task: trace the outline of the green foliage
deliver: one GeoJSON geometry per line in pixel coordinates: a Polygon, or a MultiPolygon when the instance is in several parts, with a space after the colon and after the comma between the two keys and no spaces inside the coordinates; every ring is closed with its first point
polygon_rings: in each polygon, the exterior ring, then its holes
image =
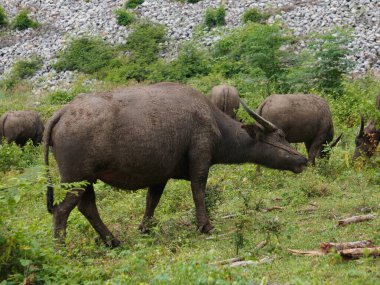
{"type": "Polygon", "coordinates": [[[18,147],[17,145],[13,143],[7,144],[4,138],[0,147],[0,158],[1,156],[0,165],[0,173],[8,171],[12,169],[19,170],[34,164],[38,157],[38,148],[34,147],[32,142],[30,141],[22,148],[18,147]]]}
{"type": "Polygon", "coordinates": [[[8,22],[7,16],[6,12],[2,6],[0,6],[0,28],[7,26],[8,22]]]}
{"type": "Polygon", "coordinates": [[[65,104],[71,101],[76,95],[74,92],[69,92],[61,90],[59,90],[49,94],[46,98],[46,101],[50,103],[50,104],[57,105],[65,104]]]}
{"type": "Polygon", "coordinates": [[[166,34],[164,26],[147,22],[137,25],[133,32],[128,36],[125,48],[127,50],[131,53],[131,59],[137,60],[148,63],[152,63],[153,61],[157,60],[159,53],[164,48],[162,46],[166,39],[166,34]]]}
{"type": "Polygon", "coordinates": [[[125,8],[129,8],[133,9],[140,5],[145,1],[143,0],[129,0],[125,3],[124,7],[125,5],[125,8]]]}
{"type": "Polygon", "coordinates": [[[243,21],[243,23],[253,22],[256,23],[265,23],[265,22],[270,16],[270,15],[266,13],[262,13],[259,9],[254,8],[250,8],[245,11],[242,17],[243,21]]]}
{"type": "Polygon", "coordinates": [[[29,59],[19,61],[14,64],[10,72],[3,81],[0,82],[0,86],[4,86],[5,89],[8,90],[12,89],[15,86],[22,80],[32,77],[42,66],[42,60],[40,57],[34,56],[29,59]]]}
{"type": "Polygon", "coordinates": [[[135,21],[135,16],[133,13],[120,9],[118,10],[115,11],[115,12],[118,24],[123,26],[127,26],[129,25],[135,21]]]}
{"type": "Polygon", "coordinates": [[[197,3],[201,1],[202,0],[187,0],[188,3],[193,3],[191,4],[196,3],[197,3]]]}
{"type": "Polygon", "coordinates": [[[68,47],[59,55],[57,63],[53,66],[57,71],[72,70],[76,70],[85,73],[91,74],[108,65],[110,60],[113,58],[114,54],[112,47],[107,43],[101,39],[88,37],[82,37],[77,39],[72,40],[68,47]]]}
{"type": "Polygon", "coordinates": [[[209,28],[217,27],[218,26],[222,26],[226,24],[225,18],[226,14],[226,11],[224,6],[221,6],[217,8],[208,8],[205,13],[204,20],[204,24],[209,28]]]}
{"type": "Polygon", "coordinates": [[[29,18],[27,10],[23,10],[19,12],[13,20],[11,25],[13,29],[24,30],[30,28],[35,28],[39,26],[38,22],[35,21],[29,18]]]}
{"type": "Polygon", "coordinates": [[[315,64],[312,69],[313,74],[317,80],[317,89],[324,92],[333,94],[336,96],[342,95],[344,90],[342,85],[343,79],[343,75],[349,72],[353,66],[353,62],[346,57],[350,54],[350,50],[346,47],[348,42],[350,41],[350,35],[346,32],[341,30],[337,30],[329,33],[320,35],[311,40],[309,47],[312,51],[316,60],[315,64]]]}

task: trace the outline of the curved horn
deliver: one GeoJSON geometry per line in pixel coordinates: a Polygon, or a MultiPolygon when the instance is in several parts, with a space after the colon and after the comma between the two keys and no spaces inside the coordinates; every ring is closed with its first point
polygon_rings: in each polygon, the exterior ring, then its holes
{"type": "Polygon", "coordinates": [[[363,136],[364,124],[364,118],[363,114],[359,115],[361,116],[361,121],[360,128],[359,132],[358,137],[362,137],[363,136]]]}
{"type": "Polygon", "coordinates": [[[336,139],[333,143],[331,143],[330,147],[335,147],[338,142],[339,142],[343,135],[343,133],[341,133],[336,139]]]}
{"type": "Polygon", "coordinates": [[[275,125],[262,117],[250,109],[242,99],[240,99],[240,101],[243,107],[251,117],[255,119],[258,123],[264,127],[264,129],[268,130],[269,131],[274,131],[278,129],[275,125]]]}

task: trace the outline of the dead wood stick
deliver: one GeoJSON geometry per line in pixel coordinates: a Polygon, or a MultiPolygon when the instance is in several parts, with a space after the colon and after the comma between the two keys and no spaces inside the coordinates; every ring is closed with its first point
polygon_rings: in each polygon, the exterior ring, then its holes
{"type": "Polygon", "coordinates": [[[361,222],[371,220],[375,218],[377,216],[373,214],[371,214],[367,215],[353,216],[351,217],[339,220],[338,221],[338,225],[340,226],[344,226],[348,224],[361,222]]]}
{"type": "Polygon", "coordinates": [[[287,249],[290,253],[294,255],[307,256],[320,256],[325,254],[327,253],[320,251],[322,250],[312,250],[306,251],[302,250],[288,249],[287,249]]]}
{"type": "Polygon", "coordinates": [[[272,260],[272,259],[268,257],[265,257],[257,261],[248,260],[246,261],[239,261],[229,264],[225,265],[225,267],[231,267],[229,268],[236,267],[242,267],[250,265],[255,265],[255,266],[260,264],[267,263],[271,262],[272,260]]]}
{"type": "Polygon", "coordinates": [[[284,208],[285,207],[277,206],[271,206],[273,207],[269,207],[265,209],[266,212],[270,212],[276,210],[283,210],[284,208]]]}
{"type": "Polygon", "coordinates": [[[373,244],[371,240],[361,240],[363,241],[346,242],[338,243],[328,242],[324,242],[320,244],[320,247],[323,252],[330,252],[334,250],[337,251],[339,251],[347,249],[360,248],[364,248],[373,247],[373,244]]]}
{"type": "Polygon", "coordinates": [[[230,264],[236,262],[242,261],[245,259],[242,257],[235,257],[237,258],[232,258],[224,260],[218,261],[211,263],[209,264],[216,265],[223,265],[230,264]]]}
{"type": "Polygon", "coordinates": [[[256,245],[256,249],[260,249],[264,247],[267,243],[267,240],[264,240],[260,242],[256,245]]]}
{"type": "Polygon", "coordinates": [[[380,247],[372,247],[370,248],[360,248],[346,249],[338,252],[344,259],[356,259],[365,256],[380,257],[380,247]]]}

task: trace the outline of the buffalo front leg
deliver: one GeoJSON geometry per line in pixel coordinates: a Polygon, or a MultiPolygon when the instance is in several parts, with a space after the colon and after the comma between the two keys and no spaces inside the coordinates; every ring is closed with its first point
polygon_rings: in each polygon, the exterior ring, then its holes
{"type": "Polygon", "coordinates": [[[80,199],[84,192],[84,189],[77,189],[69,191],[63,201],[54,207],[53,214],[54,232],[54,236],[56,240],[59,244],[64,244],[66,235],[66,231],[68,218],[70,214],[73,209],[78,203],[80,199]]]}
{"type": "Polygon", "coordinates": [[[86,189],[81,198],[78,204],[78,209],[86,218],[90,223],[105,244],[110,247],[115,247],[120,245],[120,240],[116,239],[106,226],[101,219],[96,205],[95,194],[94,189],[91,183],[86,189]]]}
{"type": "Polygon", "coordinates": [[[207,218],[205,199],[205,194],[206,184],[207,178],[201,180],[191,181],[191,185],[193,198],[195,204],[196,210],[197,227],[199,232],[204,233],[208,233],[213,228],[209,221],[208,216],[207,218]]]}
{"type": "Polygon", "coordinates": [[[164,189],[166,185],[166,181],[165,183],[158,185],[150,187],[148,190],[146,198],[146,207],[143,219],[140,225],[139,226],[139,230],[143,233],[145,233],[149,231],[147,224],[148,224],[150,219],[153,217],[155,209],[156,208],[158,204],[164,189]]]}

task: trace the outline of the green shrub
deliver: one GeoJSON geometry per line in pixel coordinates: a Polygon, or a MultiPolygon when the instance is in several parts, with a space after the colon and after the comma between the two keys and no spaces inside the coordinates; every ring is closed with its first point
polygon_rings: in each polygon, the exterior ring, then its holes
{"type": "Polygon", "coordinates": [[[133,21],[134,23],[135,18],[134,14],[124,10],[120,9],[115,11],[117,20],[117,22],[119,25],[126,26],[130,25],[133,21]]]}
{"type": "Polygon", "coordinates": [[[269,17],[270,15],[265,13],[261,13],[258,9],[254,8],[252,8],[246,10],[243,15],[243,23],[251,22],[258,23],[265,23],[265,22],[269,17]]]}
{"type": "Polygon", "coordinates": [[[64,91],[62,90],[58,90],[48,95],[47,100],[50,104],[58,105],[65,104],[71,101],[76,95],[75,93],[64,91]]]}
{"type": "Polygon", "coordinates": [[[133,9],[140,5],[145,1],[143,0],[128,0],[125,4],[125,8],[129,8],[133,9]]]}
{"type": "Polygon", "coordinates": [[[28,141],[26,145],[22,148],[18,147],[15,143],[7,144],[4,137],[0,146],[0,158],[1,156],[0,165],[0,173],[8,171],[12,169],[22,169],[28,166],[35,164],[37,160],[38,156],[38,148],[33,146],[32,141],[28,141]]]}
{"type": "Polygon", "coordinates": [[[343,85],[343,76],[352,70],[353,62],[346,57],[351,53],[347,47],[347,44],[350,40],[350,34],[342,30],[337,30],[325,34],[314,36],[308,46],[314,55],[315,61],[311,68],[317,83],[316,84],[317,89],[324,92],[334,94],[338,96],[342,95],[344,90],[343,85]]]}
{"type": "Polygon", "coordinates": [[[42,59],[39,57],[35,56],[27,60],[21,60],[15,63],[12,68],[10,72],[5,78],[5,79],[0,82],[0,86],[3,86],[6,90],[10,90],[22,80],[31,77],[41,68],[42,64],[42,59]]]}
{"type": "Polygon", "coordinates": [[[111,46],[103,40],[96,38],[84,37],[80,37],[82,38],[75,39],[70,43],[66,50],[63,51],[59,56],[57,63],[52,66],[58,71],[71,70],[77,70],[81,72],[91,74],[108,65],[110,60],[113,58],[113,50],[111,46]]]}
{"type": "Polygon", "coordinates": [[[0,7],[0,28],[5,27],[8,23],[7,16],[5,11],[3,7],[1,5],[0,7]]]}
{"type": "Polygon", "coordinates": [[[127,41],[125,47],[131,54],[131,58],[136,60],[140,62],[150,63],[157,60],[159,53],[162,49],[162,45],[166,39],[166,34],[164,26],[147,22],[138,25],[132,33],[128,36],[127,41]]]}
{"type": "Polygon", "coordinates": [[[39,26],[38,22],[35,21],[29,18],[27,10],[23,10],[19,12],[13,20],[12,23],[12,27],[13,29],[24,30],[30,28],[35,28],[39,26]]]}
{"type": "Polygon", "coordinates": [[[219,8],[208,8],[205,13],[205,17],[204,21],[205,25],[209,28],[212,28],[217,26],[221,26],[226,24],[225,17],[226,13],[225,8],[224,6],[220,6],[219,8]]]}

